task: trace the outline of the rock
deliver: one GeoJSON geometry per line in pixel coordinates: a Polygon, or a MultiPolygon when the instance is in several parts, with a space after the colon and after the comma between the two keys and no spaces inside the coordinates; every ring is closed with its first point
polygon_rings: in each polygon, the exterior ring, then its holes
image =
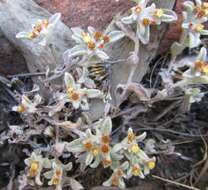
{"type": "Polygon", "coordinates": [[[164,37],[164,38],[161,43],[160,48],[158,53],[161,54],[166,53],[169,49],[173,42],[178,41],[182,32],[181,26],[182,18],[182,5],[184,1],[185,0],[177,0],[176,3],[174,10],[175,10],[178,16],[179,20],[175,23],[171,24],[169,28],[164,37]]]}
{"type": "MultiPolygon", "coordinates": [[[[179,19],[176,23],[172,24],[171,24],[162,41],[160,47],[158,54],[162,54],[167,52],[171,46],[173,42],[178,41],[179,41],[182,31],[181,25],[182,19],[183,3],[186,1],[184,0],[177,0],[176,2],[175,9],[174,9],[176,12],[179,18],[179,19]]],[[[208,29],[208,22],[205,23],[205,28],[208,29]]]]}
{"type": "Polygon", "coordinates": [[[110,23],[112,19],[117,13],[128,10],[133,4],[134,3],[129,0],[78,0],[74,1],[70,0],[62,0],[60,3],[60,0],[35,0],[36,3],[53,13],[57,12],[61,12],[63,16],[63,20],[65,24],[69,26],[69,27],[80,26],[86,27],[90,25],[97,28],[98,29],[104,28],[110,23]]]}
{"type": "Polygon", "coordinates": [[[28,72],[25,60],[24,58],[18,50],[7,40],[1,31],[0,32],[0,61],[0,74],[4,75],[4,76],[8,75],[12,75],[25,72],[28,72]]]}

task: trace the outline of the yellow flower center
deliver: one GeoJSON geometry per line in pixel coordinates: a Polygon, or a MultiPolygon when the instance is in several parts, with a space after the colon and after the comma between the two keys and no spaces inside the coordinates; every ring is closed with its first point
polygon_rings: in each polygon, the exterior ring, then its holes
{"type": "Polygon", "coordinates": [[[56,176],[54,177],[53,177],[52,181],[52,185],[59,185],[61,180],[60,179],[60,178],[56,176]]]}
{"type": "Polygon", "coordinates": [[[43,30],[48,28],[49,22],[46,18],[45,20],[43,20],[39,22],[34,26],[33,30],[29,33],[28,38],[33,39],[37,37],[41,32],[43,30]]]}
{"type": "Polygon", "coordinates": [[[149,26],[151,23],[150,19],[146,18],[144,18],[142,22],[144,26],[149,26]]]}
{"type": "Polygon", "coordinates": [[[110,146],[106,144],[103,144],[101,147],[101,149],[102,153],[106,154],[107,153],[110,151],[110,146]]]}
{"type": "Polygon", "coordinates": [[[96,47],[95,43],[91,41],[87,43],[87,47],[92,50],[94,50],[96,47]]]}
{"type": "Polygon", "coordinates": [[[97,147],[93,147],[91,151],[94,156],[96,156],[100,153],[100,149],[97,147]]]}
{"type": "Polygon", "coordinates": [[[89,33],[83,32],[82,35],[83,37],[83,41],[86,43],[88,43],[92,41],[91,37],[90,37],[89,33]]]}
{"type": "Polygon", "coordinates": [[[109,144],[111,139],[110,140],[110,136],[108,135],[103,135],[101,139],[102,143],[107,144],[109,144]]]}
{"type": "Polygon", "coordinates": [[[136,137],[134,133],[133,132],[129,132],[127,136],[128,142],[129,144],[133,142],[134,141],[136,137]]]}
{"type": "Polygon", "coordinates": [[[198,61],[195,62],[195,70],[206,74],[207,76],[208,72],[208,64],[203,61],[198,60],[198,61]]]}
{"type": "Polygon", "coordinates": [[[29,174],[29,177],[35,177],[37,175],[39,167],[39,163],[37,161],[33,161],[30,166],[29,172],[28,176],[29,174]]]}
{"type": "Polygon", "coordinates": [[[54,175],[52,180],[52,184],[55,185],[59,185],[61,183],[62,171],[60,169],[56,169],[56,172],[55,170],[54,175]]]}
{"type": "Polygon", "coordinates": [[[204,2],[202,5],[203,8],[207,8],[208,10],[208,2],[204,2]]]}
{"type": "Polygon", "coordinates": [[[198,18],[202,18],[202,17],[206,16],[206,10],[205,9],[201,9],[201,8],[197,10],[197,14],[196,14],[198,18]]]}
{"type": "Polygon", "coordinates": [[[93,145],[90,140],[89,141],[83,142],[83,144],[86,150],[90,151],[93,147],[93,145]]]}
{"type": "Polygon", "coordinates": [[[203,68],[205,64],[203,61],[198,60],[198,61],[195,62],[195,69],[200,72],[202,72],[203,68]]]}
{"type": "Polygon", "coordinates": [[[208,65],[205,65],[203,68],[202,72],[206,74],[207,76],[208,74],[208,65]]]}
{"type": "Polygon", "coordinates": [[[72,88],[68,88],[67,91],[67,92],[69,99],[73,100],[71,101],[76,101],[80,99],[81,98],[81,94],[76,91],[72,88]]]}
{"type": "Polygon", "coordinates": [[[140,146],[139,148],[138,144],[133,144],[130,148],[129,152],[130,151],[132,153],[137,154],[140,150],[140,146]]]}
{"type": "Polygon", "coordinates": [[[103,33],[99,31],[97,31],[94,33],[94,37],[96,41],[98,41],[103,37],[103,33]]]}
{"type": "Polygon", "coordinates": [[[162,9],[157,9],[155,12],[155,16],[157,16],[159,18],[163,16],[164,12],[164,10],[162,9]]]}
{"type": "Polygon", "coordinates": [[[152,170],[153,169],[155,168],[155,161],[149,161],[147,164],[148,168],[152,170]]]}
{"type": "Polygon", "coordinates": [[[124,172],[120,169],[119,168],[116,172],[116,174],[118,177],[122,177],[124,174],[124,172]]]}
{"type": "Polygon", "coordinates": [[[21,105],[17,107],[17,112],[22,113],[26,111],[26,108],[22,105],[21,105]]]}
{"type": "Polygon", "coordinates": [[[139,165],[134,165],[132,169],[132,175],[135,176],[139,176],[141,172],[141,169],[139,165]]]}
{"type": "Polygon", "coordinates": [[[136,14],[140,14],[142,10],[142,7],[139,5],[137,5],[134,10],[134,11],[136,14]]]}
{"type": "Polygon", "coordinates": [[[194,30],[197,32],[201,32],[204,28],[204,25],[202,24],[197,24],[194,26],[194,30]]]}
{"type": "Polygon", "coordinates": [[[201,9],[204,11],[204,16],[208,16],[208,2],[204,2],[202,5],[201,9]]]}

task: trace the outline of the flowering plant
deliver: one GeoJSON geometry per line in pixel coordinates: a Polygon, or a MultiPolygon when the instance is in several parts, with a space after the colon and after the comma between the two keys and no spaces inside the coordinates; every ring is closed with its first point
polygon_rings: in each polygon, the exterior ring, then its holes
{"type": "MultiPolygon", "coordinates": [[[[24,125],[10,125],[10,136],[14,136],[11,141],[10,137],[4,137],[8,142],[29,142],[30,148],[24,150],[27,155],[33,149],[32,153],[25,161],[27,174],[25,179],[32,180],[35,185],[41,186],[46,184],[57,190],[61,190],[66,184],[75,190],[84,189],[74,178],[67,176],[79,166],[77,177],[87,168],[98,168],[107,169],[111,174],[103,184],[105,186],[116,186],[122,189],[126,187],[125,182],[134,177],[143,179],[150,174],[160,160],[156,158],[156,154],[160,154],[156,149],[155,139],[146,140],[147,131],[138,135],[134,132],[139,129],[131,125],[131,121],[139,115],[152,109],[154,103],[173,96],[176,91],[180,91],[184,99],[188,100],[189,108],[192,103],[201,101],[205,94],[199,85],[208,83],[208,73],[207,52],[206,48],[202,47],[196,59],[178,61],[178,56],[186,47],[193,48],[201,45],[201,35],[207,35],[208,32],[203,25],[208,19],[208,4],[199,0],[194,3],[188,0],[184,4],[183,21],[181,25],[183,32],[180,42],[173,43],[172,49],[172,58],[167,68],[162,68],[160,74],[163,83],[159,89],[148,89],[137,82],[132,82],[137,66],[144,66],[140,50],[140,40],[145,48],[150,41],[151,31],[151,26],[158,26],[164,23],[170,23],[178,20],[175,11],[156,7],[155,3],[149,4],[147,0],[133,0],[138,4],[131,8],[129,15],[117,19],[113,30],[108,29],[103,33],[90,26],[85,30],[79,27],[72,28],[72,38],[77,44],[66,51],[63,57],[68,59],[53,71],[47,70],[43,86],[47,88],[47,95],[40,93],[44,98],[37,94],[33,96],[28,92],[23,91],[19,105],[13,106],[12,110],[24,114],[24,125]],[[116,74],[110,71],[113,64],[127,62],[132,63],[126,84],[118,85],[113,95],[117,95],[117,91],[121,91],[120,102],[113,102],[111,96],[114,89],[111,74],[116,74]],[[127,36],[134,42],[134,48],[129,57],[122,60],[112,60],[108,53],[110,45],[127,36]],[[102,109],[102,114],[96,119],[89,117],[98,114],[91,111],[97,99],[101,99],[102,106],[95,104],[102,109]],[[57,83],[52,80],[63,77],[63,83],[57,83]],[[72,164],[76,166],[72,171],[72,164]],[[98,80],[102,85],[97,85],[98,80]],[[117,117],[122,122],[117,122],[117,117]],[[122,111],[123,107],[128,110],[122,111]],[[76,160],[71,162],[72,157],[76,160]],[[40,135],[40,139],[35,138],[40,135]]],[[[27,32],[21,32],[16,35],[17,38],[26,39],[45,46],[60,18],[60,14],[58,13],[47,19],[40,20],[27,32]]],[[[162,113],[157,117],[158,121],[166,113],[162,113]]],[[[169,152],[173,153],[173,147],[169,152]]]]}
{"type": "Polygon", "coordinates": [[[36,105],[37,107],[39,103],[40,105],[41,99],[42,99],[40,95],[35,95],[34,99],[32,102],[26,95],[22,95],[21,100],[22,98],[21,103],[21,104],[17,106],[15,106],[11,109],[14,111],[22,113],[35,113],[37,110],[36,105]]]}
{"type": "Polygon", "coordinates": [[[28,32],[22,31],[24,32],[19,32],[16,36],[16,38],[32,40],[34,40],[40,44],[40,45],[45,46],[47,42],[47,39],[55,26],[59,20],[61,16],[61,14],[59,13],[57,13],[53,15],[48,19],[46,19],[40,20],[40,19],[33,25],[32,26],[32,30],[31,30],[28,32]]]}
{"type": "Polygon", "coordinates": [[[65,103],[68,102],[70,102],[73,106],[76,109],[80,108],[84,110],[89,110],[88,99],[97,98],[102,98],[102,94],[103,95],[101,91],[96,89],[81,88],[81,85],[76,83],[73,77],[70,73],[65,73],[64,78],[65,85],[66,89],[66,93],[58,93],[57,95],[59,100],[65,103]]]}
{"type": "Polygon", "coordinates": [[[74,39],[77,44],[76,46],[72,48],[65,52],[69,57],[74,57],[82,55],[88,55],[86,56],[91,57],[95,56],[102,60],[110,59],[109,58],[109,56],[105,53],[104,48],[108,45],[124,37],[124,33],[121,31],[116,30],[107,33],[99,31],[96,31],[93,27],[89,26],[87,32],[86,32],[80,28],[72,28],[73,36],[72,34],[72,39],[74,39]]]}
{"type": "Polygon", "coordinates": [[[66,144],[66,149],[70,152],[74,153],[80,162],[86,166],[91,166],[89,167],[96,168],[101,163],[104,168],[110,167],[113,172],[112,176],[107,181],[102,184],[105,186],[117,186],[121,188],[125,188],[125,184],[122,178],[130,178],[133,176],[138,176],[141,178],[143,178],[151,172],[149,171],[155,168],[156,157],[149,158],[147,154],[139,147],[138,142],[142,142],[146,137],[146,133],[136,136],[131,128],[129,128],[127,137],[123,139],[120,143],[113,144],[111,140],[112,124],[111,119],[108,117],[103,120],[99,121],[95,126],[95,134],[89,129],[84,133],[81,134],[79,138],[71,142],[66,144]]]}
{"type": "Polygon", "coordinates": [[[156,8],[156,6],[153,2],[150,6],[147,6],[147,0],[139,0],[138,2],[137,0],[137,5],[131,9],[131,13],[132,12],[130,16],[124,17],[120,20],[125,24],[130,24],[137,23],[136,33],[138,38],[144,44],[148,44],[150,39],[150,26],[153,25],[159,25],[163,22],[165,22],[169,23],[177,20],[177,16],[176,13],[171,10],[166,9],[156,8]]]}

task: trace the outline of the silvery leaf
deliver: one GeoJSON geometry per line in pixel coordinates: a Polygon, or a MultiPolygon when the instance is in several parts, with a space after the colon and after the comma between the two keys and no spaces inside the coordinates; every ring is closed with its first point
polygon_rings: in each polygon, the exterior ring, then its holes
{"type": "Polygon", "coordinates": [[[109,59],[109,57],[104,51],[97,49],[95,53],[96,53],[96,54],[101,60],[105,60],[109,59]]]}

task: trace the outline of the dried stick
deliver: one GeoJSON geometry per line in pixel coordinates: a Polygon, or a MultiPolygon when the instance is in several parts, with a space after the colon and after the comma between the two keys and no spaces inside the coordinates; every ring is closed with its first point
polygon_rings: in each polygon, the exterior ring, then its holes
{"type": "Polygon", "coordinates": [[[174,185],[186,188],[192,190],[201,190],[198,188],[194,187],[183,184],[172,180],[167,179],[154,175],[152,175],[153,178],[166,182],[174,185]]]}

